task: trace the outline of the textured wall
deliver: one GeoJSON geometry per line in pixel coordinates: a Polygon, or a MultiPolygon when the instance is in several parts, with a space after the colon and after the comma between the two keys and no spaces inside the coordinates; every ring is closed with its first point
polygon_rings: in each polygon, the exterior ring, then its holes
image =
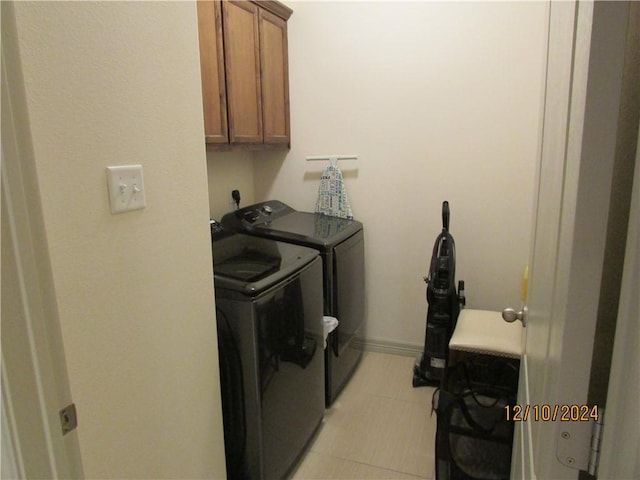
{"type": "Polygon", "coordinates": [[[520,304],[520,283],[529,252],[545,57],[548,4],[541,2],[287,2],[295,10],[289,22],[289,47],[292,147],[288,154],[255,154],[255,201],[276,197],[301,210],[313,210],[323,163],[305,163],[305,155],[358,154],[360,160],[340,162],[355,217],[364,223],[366,231],[366,272],[369,339],[420,345],[423,340],[426,309],[425,288],[422,278],[427,272],[434,240],[441,229],[441,202],[448,199],[451,206],[451,230],[457,245],[457,278],[465,280],[469,307],[496,310],[520,304]]]}

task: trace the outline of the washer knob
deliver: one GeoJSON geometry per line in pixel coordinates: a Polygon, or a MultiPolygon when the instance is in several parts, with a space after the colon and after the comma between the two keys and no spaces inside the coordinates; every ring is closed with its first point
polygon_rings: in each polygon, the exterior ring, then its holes
{"type": "Polygon", "coordinates": [[[265,214],[270,215],[274,212],[273,211],[272,207],[268,205],[264,205],[262,208],[262,210],[265,214]]]}

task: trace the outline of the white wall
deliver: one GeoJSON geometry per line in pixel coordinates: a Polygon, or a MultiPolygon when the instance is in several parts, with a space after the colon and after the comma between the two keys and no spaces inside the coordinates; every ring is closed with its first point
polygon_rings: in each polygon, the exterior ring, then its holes
{"type": "Polygon", "coordinates": [[[366,269],[369,339],[420,345],[423,341],[426,308],[424,276],[427,272],[434,240],[441,229],[441,202],[448,199],[451,207],[451,230],[457,245],[457,279],[465,279],[468,307],[495,310],[519,305],[522,272],[528,260],[542,88],[547,18],[546,2],[286,2],[295,10],[289,22],[289,48],[292,148],[288,154],[255,154],[255,200],[278,198],[301,210],[313,210],[322,164],[304,162],[306,155],[335,154],[358,154],[359,161],[341,163],[354,215],[364,223],[366,232],[366,269]]]}
{"type": "Polygon", "coordinates": [[[72,394],[80,415],[78,433],[86,478],[220,478],[225,476],[208,215],[208,200],[199,71],[196,8],[193,2],[16,2],[15,11],[26,99],[22,108],[29,124],[47,237],[72,394]],[[142,163],[147,197],[146,209],[119,215],[110,214],[106,185],[105,166],[142,163]]]}
{"type": "Polygon", "coordinates": [[[252,152],[244,151],[239,152],[233,151],[227,152],[207,151],[207,162],[209,193],[209,205],[210,217],[215,219],[220,220],[224,214],[236,208],[231,195],[232,190],[239,190],[241,197],[241,206],[254,204],[254,177],[253,156],[252,152]]]}

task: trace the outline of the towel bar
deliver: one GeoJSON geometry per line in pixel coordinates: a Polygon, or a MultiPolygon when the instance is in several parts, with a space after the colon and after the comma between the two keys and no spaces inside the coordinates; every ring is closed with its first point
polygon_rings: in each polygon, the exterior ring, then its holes
{"type": "Polygon", "coordinates": [[[339,160],[355,160],[359,159],[357,155],[325,155],[323,156],[307,156],[305,161],[328,161],[332,159],[339,160]]]}

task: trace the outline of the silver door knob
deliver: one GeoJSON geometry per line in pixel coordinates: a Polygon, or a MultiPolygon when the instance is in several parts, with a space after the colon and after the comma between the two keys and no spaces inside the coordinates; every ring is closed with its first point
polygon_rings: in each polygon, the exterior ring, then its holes
{"type": "Polygon", "coordinates": [[[526,325],[526,315],[527,311],[525,306],[523,310],[519,311],[519,312],[512,308],[505,308],[502,312],[502,318],[507,322],[511,323],[519,319],[525,327],[526,325]]]}

